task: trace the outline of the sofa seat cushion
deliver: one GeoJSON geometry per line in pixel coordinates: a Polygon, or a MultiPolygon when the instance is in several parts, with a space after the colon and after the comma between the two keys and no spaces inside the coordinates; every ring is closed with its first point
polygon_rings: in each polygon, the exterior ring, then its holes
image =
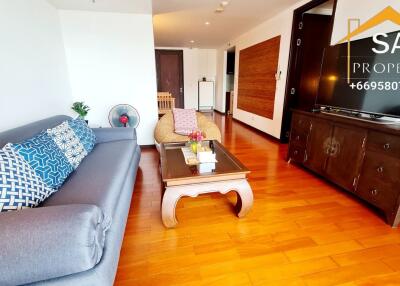
{"type": "Polygon", "coordinates": [[[127,174],[130,165],[134,155],[135,150],[138,146],[135,141],[129,140],[124,140],[97,144],[92,151],[79,166],[60,189],[60,190],[44,202],[43,206],[61,205],[70,204],[92,204],[101,208],[109,217],[113,217],[114,211],[120,196],[120,192],[127,176],[132,176],[135,174],[127,174]]]}
{"type": "Polygon", "coordinates": [[[21,285],[82,272],[91,269],[99,263],[103,255],[106,233],[110,226],[110,221],[97,206],[80,204],[29,209],[25,209],[17,212],[0,213],[0,224],[1,228],[0,237],[0,285],[21,285]]]}

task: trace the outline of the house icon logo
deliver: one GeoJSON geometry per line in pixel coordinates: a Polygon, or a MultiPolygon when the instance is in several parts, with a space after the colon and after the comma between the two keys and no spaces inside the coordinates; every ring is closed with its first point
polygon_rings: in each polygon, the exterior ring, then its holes
{"type": "Polygon", "coordinates": [[[348,19],[348,32],[347,36],[340,40],[337,44],[343,43],[347,41],[347,82],[350,83],[351,75],[351,39],[356,36],[387,21],[394,23],[400,26],[400,13],[390,6],[388,6],[380,12],[371,18],[361,25],[360,24],[360,19],[352,18],[348,19]],[[358,28],[351,32],[351,24],[356,21],[358,28]]]}

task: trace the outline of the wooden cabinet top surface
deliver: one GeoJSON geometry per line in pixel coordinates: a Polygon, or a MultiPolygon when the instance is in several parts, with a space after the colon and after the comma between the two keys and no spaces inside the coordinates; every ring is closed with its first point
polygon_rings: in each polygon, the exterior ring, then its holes
{"type": "Polygon", "coordinates": [[[322,119],[327,120],[334,123],[342,123],[347,125],[350,124],[356,127],[364,128],[377,131],[396,135],[400,135],[400,122],[396,124],[384,124],[371,121],[367,119],[362,119],[355,117],[350,117],[333,114],[318,112],[312,113],[314,112],[310,112],[294,109],[293,110],[292,110],[294,114],[301,114],[310,117],[318,119],[322,119]]]}

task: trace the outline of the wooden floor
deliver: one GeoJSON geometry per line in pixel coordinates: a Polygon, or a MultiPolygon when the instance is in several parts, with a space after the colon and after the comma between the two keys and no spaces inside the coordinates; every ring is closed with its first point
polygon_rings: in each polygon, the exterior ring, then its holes
{"type": "Polygon", "coordinates": [[[251,170],[250,181],[255,196],[254,207],[247,217],[239,220],[234,214],[232,204],[235,196],[207,195],[196,198],[182,198],[177,207],[178,228],[170,230],[164,229],[160,216],[160,206],[162,190],[158,167],[158,153],[151,149],[144,150],[141,161],[121,255],[116,281],[116,285],[286,285],[400,285],[400,230],[390,228],[377,214],[364,204],[299,167],[288,164],[284,160],[287,147],[236,122],[215,113],[215,120],[223,132],[223,144],[251,170]]]}

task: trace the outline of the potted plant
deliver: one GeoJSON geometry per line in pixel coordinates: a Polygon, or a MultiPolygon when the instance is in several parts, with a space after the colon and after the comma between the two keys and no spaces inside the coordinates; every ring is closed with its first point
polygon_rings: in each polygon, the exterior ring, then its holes
{"type": "Polygon", "coordinates": [[[78,113],[79,117],[79,118],[84,119],[87,115],[89,110],[90,110],[89,106],[85,105],[84,102],[74,102],[71,108],[73,110],[77,113],[78,113]]]}

